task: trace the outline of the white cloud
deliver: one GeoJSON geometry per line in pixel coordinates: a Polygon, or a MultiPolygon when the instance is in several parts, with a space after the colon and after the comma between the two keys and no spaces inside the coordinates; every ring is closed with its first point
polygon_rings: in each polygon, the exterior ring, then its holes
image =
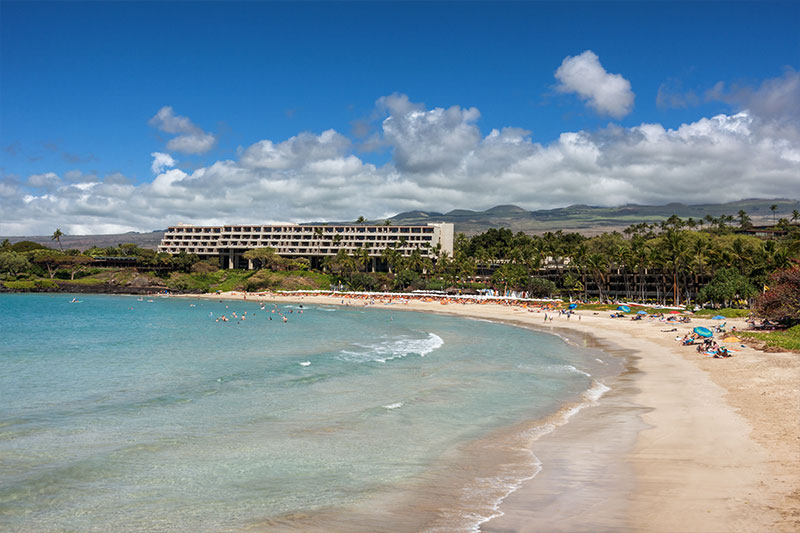
{"type": "Polygon", "coordinates": [[[172,106],[164,106],[149,120],[148,124],[168,134],[181,134],[168,141],[167,146],[169,150],[190,154],[201,154],[210,150],[216,144],[216,137],[212,134],[204,131],[192,123],[188,117],[175,115],[172,106]]]}
{"type": "Polygon", "coordinates": [[[749,197],[800,197],[800,143],[794,122],[787,123],[745,111],[699,119],[672,129],[651,122],[628,128],[615,125],[596,131],[566,132],[549,145],[533,142],[528,131],[516,127],[497,128],[483,136],[477,127],[478,109],[458,107],[428,109],[400,94],[378,101],[383,118],[377,140],[392,151],[392,159],[380,167],[357,158],[350,140],[338,131],[305,132],[281,141],[264,139],[242,149],[237,160],[223,160],[192,171],[163,165],[151,182],[134,185],[118,173],[91,180],[70,174],[75,183],[63,182],[53,173],[30,176],[25,183],[10,177],[0,179],[0,209],[3,234],[50,233],[55,226],[69,233],[158,229],[177,222],[197,223],[353,220],[360,215],[375,218],[413,209],[444,211],[456,208],[483,209],[510,202],[529,209],[550,208],[578,203],[597,205],[724,202],[749,197]]]}
{"type": "Polygon", "coordinates": [[[53,172],[46,173],[29,175],[28,182],[29,185],[36,188],[43,188],[48,189],[56,186],[61,183],[61,179],[53,172]]]}
{"type": "Polygon", "coordinates": [[[462,109],[458,106],[453,106],[447,109],[437,108],[428,111],[420,104],[410,104],[405,96],[399,97],[395,95],[390,100],[382,99],[378,102],[385,105],[391,115],[382,122],[384,142],[394,148],[394,158],[397,169],[403,172],[424,173],[434,170],[441,171],[451,169],[461,163],[468,152],[474,148],[480,139],[480,131],[474,123],[479,119],[481,113],[475,108],[462,109]]]}
{"type": "Polygon", "coordinates": [[[245,150],[241,158],[242,165],[253,168],[276,170],[286,170],[314,162],[338,157],[344,154],[350,147],[350,142],[346,137],[331,129],[317,136],[307,132],[302,133],[276,145],[271,140],[266,140],[256,143],[245,150]]]}
{"type": "Polygon", "coordinates": [[[154,174],[162,173],[164,169],[173,167],[176,165],[177,161],[172,158],[169,154],[158,152],[153,152],[150,156],[154,158],[152,163],[151,168],[154,174]]]}
{"type": "Polygon", "coordinates": [[[567,93],[576,93],[599,113],[609,115],[616,118],[621,118],[630,113],[633,108],[635,95],[631,90],[630,82],[619,74],[609,74],[600,63],[598,56],[589,49],[577,56],[567,56],[557,70],[555,76],[559,81],[558,90],[567,93]]]}

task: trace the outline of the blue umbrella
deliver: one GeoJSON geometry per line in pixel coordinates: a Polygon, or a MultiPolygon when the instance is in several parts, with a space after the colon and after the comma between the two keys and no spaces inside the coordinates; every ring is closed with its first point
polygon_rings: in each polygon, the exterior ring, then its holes
{"type": "Polygon", "coordinates": [[[621,305],[617,307],[617,310],[625,312],[630,312],[630,308],[628,306],[624,305],[621,305]]]}
{"type": "Polygon", "coordinates": [[[573,309],[577,308],[577,304],[575,303],[571,303],[570,305],[569,303],[568,309],[573,309]]]}
{"type": "Polygon", "coordinates": [[[646,315],[649,313],[645,312],[647,311],[641,310],[637,312],[637,314],[642,315],[646,315]]]}
{"type": "Polygon", "coordinates": [[[698,326],[693,329],[694,332],[699,335],[703,337],[712,337],[713,335],[712,331],[704,327],[698,326]]]}
{"type": "Polygon", "coordinates": [[[717,315],[711,318],[714,320],[724,320],[726,317],[719,315],[717,315]]]}

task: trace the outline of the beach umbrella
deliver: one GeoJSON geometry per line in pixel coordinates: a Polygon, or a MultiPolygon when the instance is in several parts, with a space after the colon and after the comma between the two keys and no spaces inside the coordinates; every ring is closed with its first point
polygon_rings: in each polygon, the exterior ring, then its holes
{"type": "Polygon", "coordinates": [[[726,317],[719,315],[717,315],[711,318],[714,320],[724,320],[725,318],[726,317]]]}
{"type": "Polygon", "coordinates": [[[712,331],[704,327],[698,326],[693,329],[694,332],[699,335],[703,337],[712,337],[713,335],[712,331]]]}
{"type": "Polygon", "coordinates": [[[649,313],[645,312],[647,311],[641,310],[637,312],[637,314],[642,315],[646,315],[649,313]]]}
{"type": "Polygon", "coordinates": [[[619,305],[617,308],[617,310],[625,312],[625,313],[630,312],[630,307],[629,307],[625,305],[619,305]]]}
{"type": "Polygon", "coordinates": [[[676,310],[673,310],[668,313],[670,314],[680,314],[680,311],[676,310]]]}
{"type": "Polygon", "coordinates": [[[569,303],[568,309],[573,309],[577,308],[577,304],[575,303],[571,303],[570,305],[569,303]]]}
{"type": "Polygon", "coordinates": [[[728,336],[723,339],[723,342],[741,342],[741,339],[735,336],[728,336]]]}

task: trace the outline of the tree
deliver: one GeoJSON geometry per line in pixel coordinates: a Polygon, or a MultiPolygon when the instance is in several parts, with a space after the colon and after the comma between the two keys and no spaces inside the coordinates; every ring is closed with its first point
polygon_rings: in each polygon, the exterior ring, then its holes
{"type": "Polygon", "coordinates": [[[249,261],[257,260],[262,268],[274,271],[283,270],[286,265],[286,261],[281,257],[277,253],[272,247],[261,247],[248,250],[242,256],[249,261]]]}
{"type": "Polygon", "coordinates": [[[362,224],[366,222],[366,218],[363,216],[359,216],[357,220],[356,219],[356,224],[362,224]]]}
{"type": "Polygon", "coordinates": [[[740,228],[745,229],[752,227],[751,219],[744,210],[739,210],[738,215],[740,226],[740,228]]]}
{"type": "Polygon", "coordinates": [[[556,284],[550,280],[542,278],[531,278],[527,286],[527,289],[531,297],[548,298],[552,296],[557,290],[556,284]]]}
{"type": "Polygon", "coordinates": [[[36,242],[30,241],[19,241],[10,246],[11,251],[20,253],[25,252],[29,252],[35,250],[45,250],[50,249],[36,242]]]}
{"type": "Polygon", "coordinates": [[[170,258],[170,266],[175,270],[189,273],[192,266],[201,259],[195,254],[188,254],[182,251],[178,254],[174,255],[170,258]]]}
{"type": "Polygon", "coordinates": [[[527,288],[529,281],[529,272],[522,264],[506,263],[496,270],[492,276],[492,282],[497,286],[502,285],[504,289],[520,289],[527,288]]]}
{"type": "Polygon", "coordinates": [[[326,258],[324,263],[327,270],[331,272],[338,281],[350,280],[356,269],[356,264],[343,248],[340,248],[335,256],[326,258]]]}
{"type": "Polygon", "coordinates": [[[62,252],[63,252],[63,248],[61,244],[61,240],[60,240],[63,235],[62,231],[58,227],[53,234],[51,238],[51,240],[55,240],[57,241],[62,252]]]}
{"type": "Polygon", "coordinates": [[[49,249],[34,250],[31,257],[32,262],[46,269],[51,280],[54,277],[56,272],[62,261],[65,256],[64,254],[58,251],[49,249]]]}
{"type": "Polygon", "coordinates": [[[75,274],[83,271],[93,262],[93,258],[83,255],[64,255],[59,262],[59,266],[66,269],[70,272],[70,280],[74,281],[75,274]]]}
{"type": "Polygon", "coordinates": [[[0,252],[0,272],[9,274],[12,276],[16,276],[21,273],[28,271],[32,267],[27,257],[23,254],[10,251],[6,252],[0,252]]]}
{"type": "Polygon", "coordinates": [[[773,225],[775,222],[775,217],[778,206],[777,204],[773,204],[770,207],[771,212],[772,210],[773,221],[773,225]]]}
{"type": "Polygon", "coordinates": [[[771,275],[763,293],[755,302],[754,309],[759,316],[767,319],[790,324],[800,321],[800,268],[796,262],[791,268],[779,270],[771,275]]]}
{"type": "Polygon", "coordinates": [[[796,223],[799,218],[800,220],[800,211],[799,211],[796,209],[795,208],[792,212],[791,221],[794,223],[796,223]]]}
{"type": "Polygon", "coordinates": [[[698,297],[701,301],[721,304],[727,307],[735,300],[748,299],[758,294],[758,289],[751,283],[749,279],[734,268],[727,267],[718,270],[714,275],[710,282],[700,290],[698,297]]]}

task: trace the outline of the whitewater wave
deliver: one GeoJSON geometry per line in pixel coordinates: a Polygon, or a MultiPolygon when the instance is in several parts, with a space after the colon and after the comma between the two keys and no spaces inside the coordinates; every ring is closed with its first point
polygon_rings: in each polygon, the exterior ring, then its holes
{"type": "Polygon", "coordinates": [[[444,345],[444,341],[434,333],[428,333],[428,337],[419,339],[404,337],[394,338],[371,344],[356,344],[362,350],[341,350],[337,356],[338,359],[348,362],[362,363],[367,362],[377,362],[384,363],[390,360],[401,358],[411,355],[425,356],[444,345]]]}
{"type": "Polygon", "coordinates": [[[560,374],[567,373],[575,373],[583,375],[587,377],[591,377],[591,374],[581,370],[572,365],[566,364],[562,365],[548,365],[539,369],[541,371],[548,373],[560,374]]]}
{"type": "Polygon", "coordinates": [[[405,402],[398,402],[382,406],[384,409],[391,410],[397,409],[403,406],[405,402]]]}

